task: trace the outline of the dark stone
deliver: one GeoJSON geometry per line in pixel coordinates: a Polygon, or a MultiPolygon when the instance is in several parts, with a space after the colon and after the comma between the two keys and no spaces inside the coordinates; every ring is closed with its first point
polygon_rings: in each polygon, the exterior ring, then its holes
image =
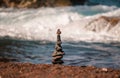
{"type": "Polygon", "coordinates": [[[52,63],[55,64],[63,64],[64,62],[62,60],[54,61],[53,59],[52,63]]]}
{"type": "Polygon", "coordinates": [[[70,0],[73,6],[74,5],[84,5],[87,0],[70,0]]]}

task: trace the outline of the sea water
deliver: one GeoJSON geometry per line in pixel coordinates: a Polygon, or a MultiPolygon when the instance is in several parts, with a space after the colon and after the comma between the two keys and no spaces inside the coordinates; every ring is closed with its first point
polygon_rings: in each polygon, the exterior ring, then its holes
{"type": "MultiPolygon", "coordinates": [[[[96,5],[98,6],[84,6],[64,7],[47,8],[29,9],[15,9],[11,8],[7,9],[3,8],[0,8],[0,58],[15,59],[12,61],[19,62],[26,62],[46,64],[51,64],[51,59],[52,59],[51,55],[54,50],[56,39],[56,30],[59,28],[62,32],[61,36],[62,40],[62,44],[63,50],[66,54],[63,59],[64,61],[64,65],[85,66],[91,66],[91,65],[99,67],[101,67],[120,68],[120,34],[119,36],[120,28],[120,22],[114,27],[117,27],[110,30],[112,31],[106,31],[103,27],[100,32],[96,32],[90,31],[90,30],[86,28],[89,26],[88,23],[96,19],[101,16],[116,17],[120,17],[120,8],[115,6],[96,5]]],[[[102,22],[95,24],[98,25],[104,23],[102,22]]],[[[92,27],[91,25],[90,28],[92,27]]]]}

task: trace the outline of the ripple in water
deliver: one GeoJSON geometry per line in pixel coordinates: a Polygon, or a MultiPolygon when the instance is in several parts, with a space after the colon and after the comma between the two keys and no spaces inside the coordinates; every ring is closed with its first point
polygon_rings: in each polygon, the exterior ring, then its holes
{"type": "MultiPolygon", "coordinates": [[[[104,43],[80,42],[63,42],[62,47],[66,54],[63,59],[65,63],[63,64],[65,65],[69,65],[80,66],[89,65],[89,66],[93,65],[99,67],[117,68],[120,68],[120,43],[104,43]]],[[[54,42],[36,41],[31,41],[9,40],[3,40],[0,46],[0,58],[13,59],[15,59],[10,61],[21,62],[29,62],[37,64],[38,63],[47,64],[51,64],[51,59],[52,59],[51,55],[54,49],[55,44],[54,42]]]]}

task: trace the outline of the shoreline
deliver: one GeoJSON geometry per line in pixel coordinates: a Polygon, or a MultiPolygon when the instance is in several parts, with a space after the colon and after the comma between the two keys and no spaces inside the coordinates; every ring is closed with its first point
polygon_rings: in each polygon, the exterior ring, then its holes
{"type": "Polygon", "coordinates": [[[0,78],[120,78],[120,70],[108,68],[99,68],[92,66],[69,66],[59,65],[55,64],[57,65],[49,64],[38,64],[26,63],[10,62],[0,62],[0,78]]]}

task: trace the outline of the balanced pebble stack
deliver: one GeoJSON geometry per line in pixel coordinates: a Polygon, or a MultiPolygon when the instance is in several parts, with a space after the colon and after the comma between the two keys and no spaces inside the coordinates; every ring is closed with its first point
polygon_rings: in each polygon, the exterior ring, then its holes
{"type": "Polygon", "coordinates": [[[55,50],[52,55],[53,58],[52,61],[53,64],[60,64],[64,63],[63,60],[60,59],[62,59],[64,54],[65,54],[63,50],[62,49],[61,43],[62,44],[60,35],[61,33],[60,29],[58,29],[56,35],[57,33],[57,41],[55,46],[55,50]]]}

